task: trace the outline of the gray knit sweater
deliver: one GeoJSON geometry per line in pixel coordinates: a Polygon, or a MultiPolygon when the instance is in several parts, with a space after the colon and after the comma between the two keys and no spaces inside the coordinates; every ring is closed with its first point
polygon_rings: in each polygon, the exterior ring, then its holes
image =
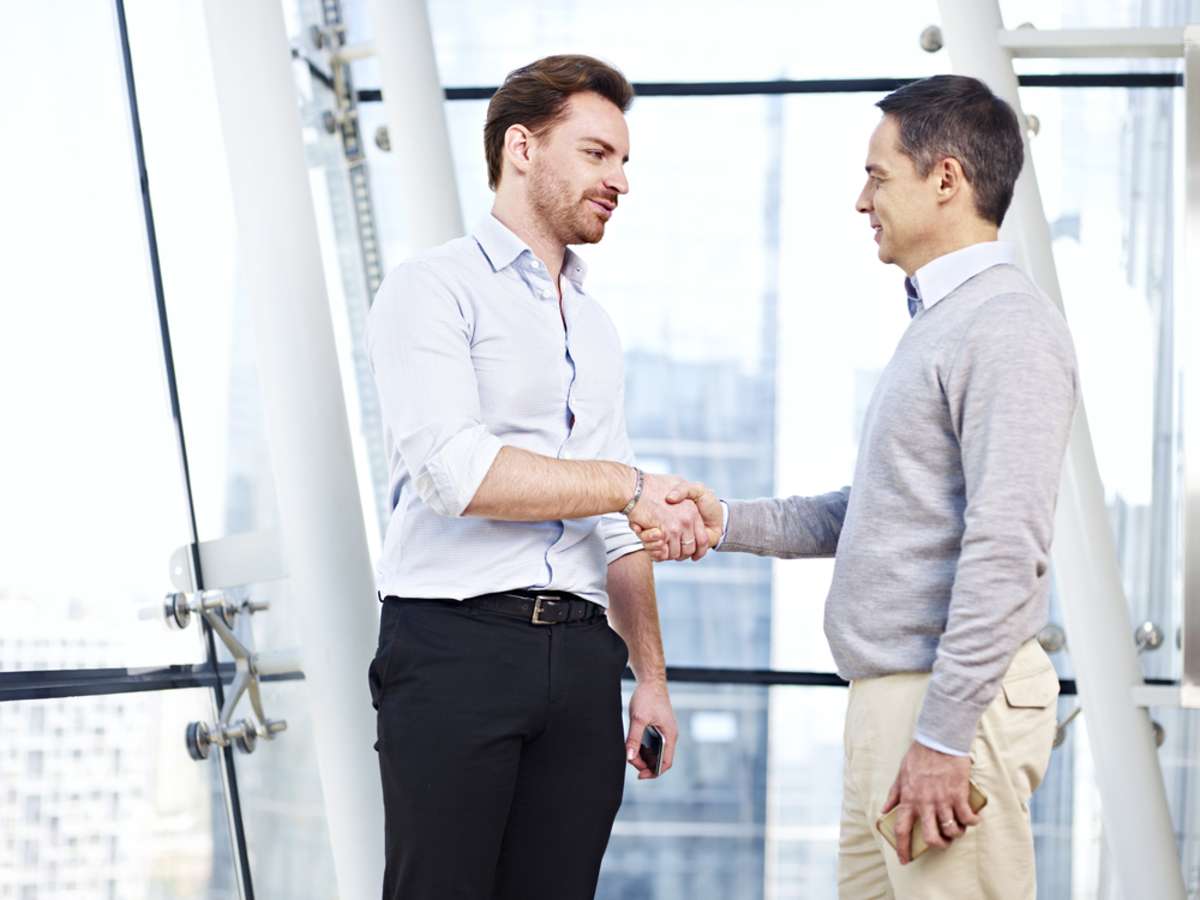
{"type": "Polygon", "coordinates": [[[968,752],[982,711],[991,702],[1018,647],[1040,630],[1047,618],[1052,525],[1064,454],[1078,394],[1076,362],[1070,335],[1061,314],[1018,268],[998,264],[971,278],[911,322],[877,386],[867,411],[852,489],[814,497],[730,501],[727,534],[719,550],[792,558],[837,555],[825,612],[825,629],[840,675],[851,680],[904,672],[933,671],[916,731],[951,749],[968,752]]]}

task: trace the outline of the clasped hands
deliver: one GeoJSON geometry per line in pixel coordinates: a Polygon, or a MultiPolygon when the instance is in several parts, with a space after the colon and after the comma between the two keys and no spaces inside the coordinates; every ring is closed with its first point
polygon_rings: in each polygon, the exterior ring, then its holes
{"type": "Polygon", "coordinates": [[[644,479],[642,495],[628,517],[632,528],[643,542],[644,548],[655,561],[690,559],[699,560],[720,540],[723,524],[722,508],[716,496],[702,484],[689,482],[677,476],[646,473],[644,479]]]}

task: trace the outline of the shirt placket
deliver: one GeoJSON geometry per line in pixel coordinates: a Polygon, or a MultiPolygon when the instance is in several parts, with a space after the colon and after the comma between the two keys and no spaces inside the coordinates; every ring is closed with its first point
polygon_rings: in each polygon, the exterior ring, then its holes
{"type": "MultiPolygon", "coordinates": [[[[570,458],[570,452],[567,446],[576,423],[572,403],[576,374],[576,364],[571,348],[571,320],[572,300],[570,282],[560,275],[560,282],[563,299],[560,312],[557,293],[552,286],[545,266],[535,258],[528,263],[528,276],[530,287],[540,304],[545,304],[549,314],[553,315],[558,333],[562,335],[563,360],[565,365],[558,370],[561,395],[564,402],[563,435],[556,452],[556,457],[563,459],[570,458]]],[[[560,521],[559,534],[546,550],[545,559],[548,575],[547,586],[554,582],[554,568],[552,556],[556,548],[563,543],[572,523],[568,521],[560,521]]]]}

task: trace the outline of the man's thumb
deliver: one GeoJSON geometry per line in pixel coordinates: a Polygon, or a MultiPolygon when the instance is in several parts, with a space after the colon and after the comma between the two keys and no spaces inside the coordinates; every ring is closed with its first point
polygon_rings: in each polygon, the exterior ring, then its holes
{"type": "Polygon", "coordinates": [[[626,744],[626,755],[627,761],[632,761],[636,758],[640,748],[644,726],[631,722],[629,735],[626,744]]]}

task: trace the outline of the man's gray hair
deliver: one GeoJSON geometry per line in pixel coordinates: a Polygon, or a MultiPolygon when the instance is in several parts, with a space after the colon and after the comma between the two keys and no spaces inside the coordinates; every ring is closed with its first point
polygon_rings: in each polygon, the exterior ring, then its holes
{"type": "Polygon", "coordinates": [[[981,217],[999,226],[1011,202],[1014,185],[1024,163],[1024,143],[1017,117],[1011,106],[976,78],[952,75],[939,75],[912,82],[893,92],[876,104],[885,114],[894,118],[899,126],[901,150],[912,159],[920,176],[925,178],[937,163],[948,157],[956,158],[974,192],[976,209],[981,217]]]}

